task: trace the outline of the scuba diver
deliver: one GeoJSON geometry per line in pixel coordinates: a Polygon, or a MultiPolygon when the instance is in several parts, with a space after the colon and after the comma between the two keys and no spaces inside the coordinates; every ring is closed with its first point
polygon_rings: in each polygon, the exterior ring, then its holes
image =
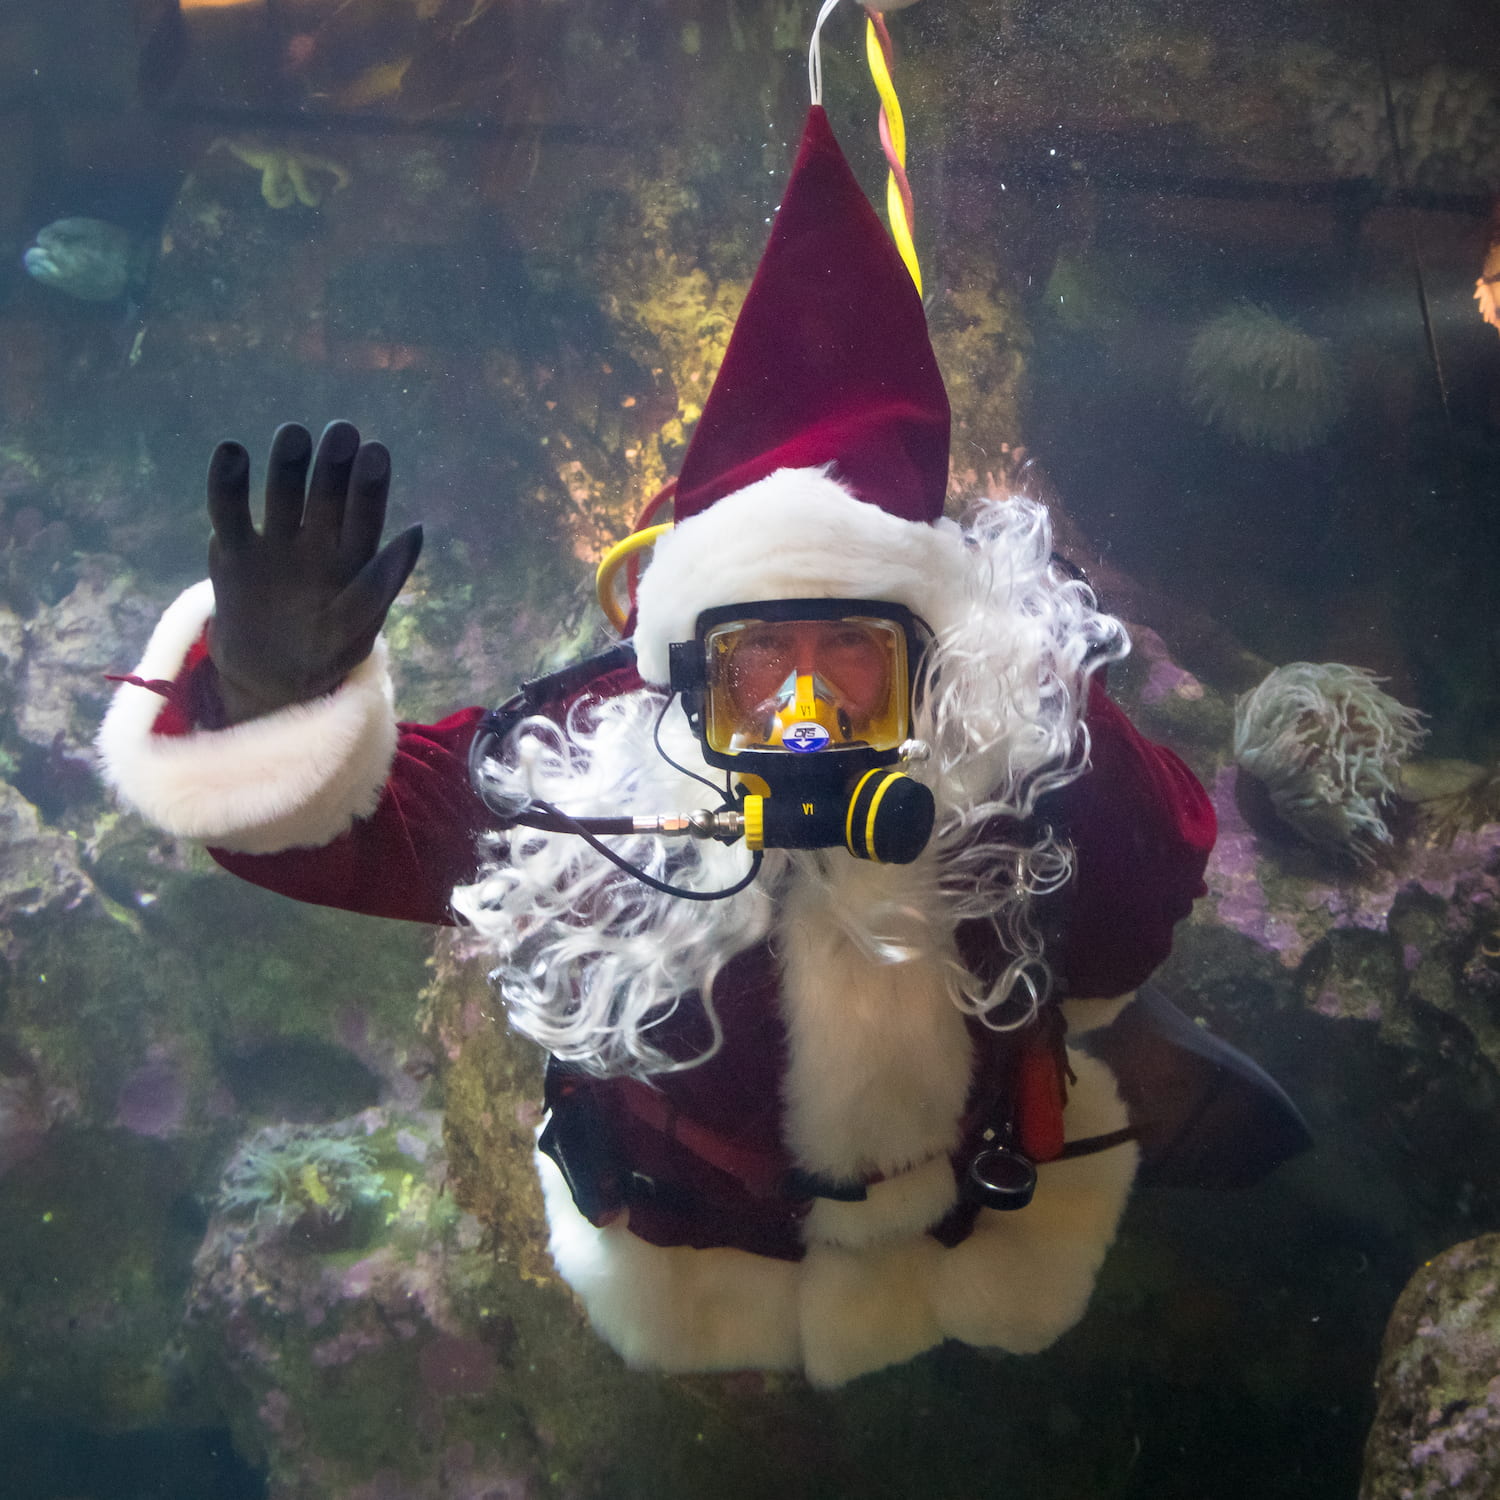
{"type": "Polygon", "coordinates": [[[1125,630],[1053,554],[1046,511],[1026,499],[985,500],[947,519],[949,405],[912,280],[815,105],[762,261],[675,485],[675,523],[632,536],[601,572],[622,639],[602,654],[531,683],[498,709],[467,708],[431,726],[397,722],[380,625],[421,550],[418,527],[381,546],[391,460],[348,424],[280,428],[270,448],[261,529],[252,524],[247,451],[223,442],[209,465],[210,577],[172,603],[110,709],[99,738],[104,774],[123,802],[247,880],[301,900],[413,921],[468,924],[491,951],[509,1023],[547,1050],[546,1116],[537,1151],[555,1263],[603,1337],[633,1365],[667,1370],[794,1369],[827,1386],[911,1357],[947,1338],[1020,1353],[1043,1349],[1081,1318],[1139,1170],[1163,1182],[1226,1187],[1252,1181],[1307,1143],[1296,1109],[1255,1065],[1187,1020],[1147,985],[1197,896],[1216,828],[1210,802],[1185,764],[1138,733],[1105,692],[1106,667],[1129,649],[1125,630]]]}

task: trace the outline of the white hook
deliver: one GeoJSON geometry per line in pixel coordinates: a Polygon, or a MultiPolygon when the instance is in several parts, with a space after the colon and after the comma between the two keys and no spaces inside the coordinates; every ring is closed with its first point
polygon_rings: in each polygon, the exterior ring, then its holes
{"type": "Polygon", "coordinates": [[[822,102],[822,79],[820,37],[821,30],[826,20],[838,4],[840,0],[824,0],[814,25],[810,41],[808,63],[810,92],[812,105],[820,106],[822,102]]]}

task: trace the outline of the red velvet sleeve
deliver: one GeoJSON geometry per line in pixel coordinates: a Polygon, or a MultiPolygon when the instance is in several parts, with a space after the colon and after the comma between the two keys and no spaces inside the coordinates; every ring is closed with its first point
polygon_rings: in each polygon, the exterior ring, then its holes
{"type": "MultiPolygon", "coordinates": [[[[396,758],[376,811],[325,846],[291,849],[271,855],[246,855],[210,848],[214,860],[239,877],[295,899],[371,915],[440,924],[457,924],[449,902],[454,887],[471,881],[479,870],[479,835],[497,825],[470,786],[467,761],[470,744],[485,709],[465,708],[431,726],[401,723],[396,758]]],[[[614,669],[571,689],[543,708],[562,723],[575,702],[592,699],[602,700],[642,686],[633,666],[614,669]]],[[[199,687],[197,713],[212,714],[216,689],[209,682],[199,687]]]]}
{"type": "MultiPolygon", "coordinates": [[[[381,798],[372,816],[356,820],[348,832],[325,845],[293,848],[273,854],[251,855],[209,846],[208,852],[223,867],[246,881],[298,900],[366,914],[437,924],[456,924],[449,900],[454,887],[472,880],[478,869],[478,835],[494,823],[470,788],[467,765],[469,746],[484,709],[465,708],[430,726],[399,722],[397,751],[381,798]]],[[[199,728],[220,729],[227,723],[205,632],[189,650],[175,682],[147,682],[132,676],[114,678],[159,692],[164,702],[152,728],[155,734],[179,737],[199,728]]]]}
{"type": "Polygon", "coordinates": [[[1077,870],[1066,897],[1066,919],[1049,959],[1072,996],[1103,997],[1124,994],[1144,981],[1170,953],[1173,929],[1205,891],[1203,873],[1217,833],[1214,809],[1196,777],[1174,752],[1143,737],[1107,695],[1097,676],[1091,684],[1087,716],[1092,748],[1090,770],[1058,795],[1057,821],[1075,845],[1077,870]]]}
{"type": "Polygon", "coordinates": [[[372,915],[440,924],[455,923],[449,902],[453,888],[472,879],[478,867],[478,837],[488,824],[486,811],[469,786],[466,754],[483,709],[467,708],[431,726],[402,723],[395,761],[376,811],[327,845],[252,856],[210,848],[213,859],[238,877],[295,899],[372,915]]]}

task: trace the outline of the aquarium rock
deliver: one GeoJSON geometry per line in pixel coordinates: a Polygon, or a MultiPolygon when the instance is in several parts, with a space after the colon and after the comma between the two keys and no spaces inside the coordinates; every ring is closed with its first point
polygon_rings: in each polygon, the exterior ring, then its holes
{"type": "Polygon", "coordinates": [[[31,745],[63,754],[88,757],[92,729],[110,686],[103,673],[129,653],[153,607],[136,580],[115,558],[100,555],[78,560],[73,587],[57,603],[43,606],[22,622],[22,648],[15,668],[15,729],[20,738],[31,745]]]}
{"type": "Polygon", "coordinates": [[[1387,1327],[1377,1381],[1378,1407],[1367,1448],[1360,1500],[1491,1500],[1500,1474],[1500,1235],[1488,1234],[1456,1246],[1419,1268],[1397,1302],[1387,1327]]]}
{"type": "Polygon", "coordinates": [[[0,780],[0,954],[13,958],[19,950],[13,930],[19,922],[33,922],[47,915],[58,919],[95,895],[94,883],[82,867],[77,842],[43,823],[36,808],[17,790],[0,780]]]}
{"type": "MultiPolygon", "coordinates": [[[[1231,945],[1219,959],[1204,953],[1183,962],[1222,971],[1222,982],[1239,989],[1251,984],[1268,993],[1265,1006],[1302,1008],[1318,1017],[1375,1022],[1385,1040],[1412,1055],[1416,1069],[1454,1079],[1458,1064],[1489,1090],[1500,1065],[1500,823],[1437,840],[1414,836],[1382,861],[1350,869],[1266,845],[1245,818],[1236,795],[1235,772],[1230,766],[1213,778],[1212,794],[1221,834],[1205,874],[1213,909],[1195,913],[1185,928],[1185,954],[1208,932],[1231,945]]],[[[1192,974],[1186,981],[1201,996],[1213,986],[1208,974],[1192,974]]]]}

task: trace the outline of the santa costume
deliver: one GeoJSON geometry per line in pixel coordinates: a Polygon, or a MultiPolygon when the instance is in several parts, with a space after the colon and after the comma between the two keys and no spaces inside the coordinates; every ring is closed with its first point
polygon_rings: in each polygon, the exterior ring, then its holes
{"type": "Polygon", "coordinates": [[[215,599],[205,583],[170,606],[99,734],[105,775],[124,802],[170,833],[203,841],[234,874],[297,899],[429,923],[468,922],[489,942],[510,1022],[549,1051],[548,1118],[538,1154],[555,1262],[602,1336],[632,1364],[666,1370],[795,1369],[828,1386],[917,1354],[946,1338],[1022,1353],[1046,1347],[1082,1316],[1139,1166],[1138,1128],[1100,1048],[1069,1045],[1109,1035],[1198,895],[1216,825],[1207,797],[1175,754],[1142,738],[1104,693],[1104,666],[1126,651],[1125,631],[1053,557],[1046,513],[1025,499],[980,502],[963,525],[946,518],[948,404],[911,280],[815,106],[765,254],[676,486],[676,522],[644,568],[629,641],[531,689],[477,768],[490,804],[471,788],[469,755],[485,712],[470,707],[430,727],[396,722],[383,644],[330,695],[223,729],[207,642],[215,599]],[[541,800],[576,814],[655,814],[699,806],[715,773],[670,691],[672,645],[690,641],[705,609],[783,601],[879,601],[908,610],[924,630],[908,775],[931,793],[932,837],[907,864],[857,858],[845,848],[767,849],[753,872],[745,843],[625,837],[608,846],[663,886],[728,896],[700,902],[640,882],[572,832],[525,825],[492,810],[541,800]],[[1030,1203],[1009,1209],[975,1169],[999,1149],[1038,1166],[1030,1203]]]}

